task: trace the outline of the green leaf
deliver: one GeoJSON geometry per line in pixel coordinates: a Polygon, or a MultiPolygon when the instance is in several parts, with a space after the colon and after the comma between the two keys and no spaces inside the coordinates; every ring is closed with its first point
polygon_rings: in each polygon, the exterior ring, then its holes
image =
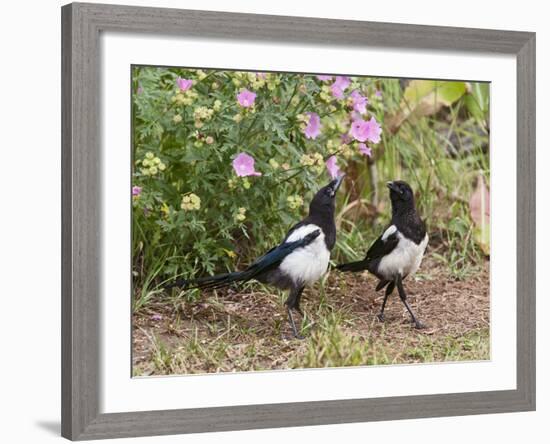
{"type": "Polygon", "coordinates": [[[412,80],[404,91],[404,98],[410,108],[416,108],[422,104],[427,105],[431,105],[435,108],[442,105],[449,106],[458,100],[466,91],[466,84],[463,82],[445,82],[429,80],[412,80]]]}
{"type": "Polygon", "coordinates": [[[489,83],[478,83],[472,83],[470,87],[470,91],[464,98],[464,104],[469,113],[477,120],[482,122],[486,126],[487,122],[486,121],[489,111],[489,83]]]}
{"type": "Polygon", "coordinates": [[[206,149],[200,148],[202,149],[188,149],[185,154],[181,157],[181,161],[189,163],[193,162],[206,160],[208,156],[207,151],[207,149],[206,149]]]}
{"type": "Polygon", "coordinates": [[[429,80],[413,80],[408,85],[404,92],[399,111],[385,120],[391,132],[394,133],[402,124],[405,120],[425,116],[432,115],[439,111],[443,106],[450,106],[462,97],[467,91],[465,82],[453,82],[429,80]]]}

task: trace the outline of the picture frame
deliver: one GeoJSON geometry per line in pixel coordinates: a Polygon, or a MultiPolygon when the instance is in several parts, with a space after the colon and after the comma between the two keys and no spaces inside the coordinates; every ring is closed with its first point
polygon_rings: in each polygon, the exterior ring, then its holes
{"type": "Polygon", "coordinates": [[[535,405],[535,91],[535,33],[306,18],[78,3],[62,7],[62,436],[76,440],[314,425],[535,410],[535,405]],[[101,212],[100,189],[102,170],[100,154],[100,75],[101,47],[99,37],[105,31],[183,36],[204,36],[222,39],[240,39],[357,47],[366,46],[511,55],[517,60],[517,385],[513,390],[305,402],[114,413],[101,413],[100,408],[100,350],[101,212]]]}

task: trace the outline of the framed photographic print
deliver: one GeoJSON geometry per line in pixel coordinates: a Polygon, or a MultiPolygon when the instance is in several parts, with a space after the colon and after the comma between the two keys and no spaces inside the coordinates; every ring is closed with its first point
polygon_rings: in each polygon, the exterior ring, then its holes
{"type": "Polygon", "coordinates": [[[73,440],[534,410],[535,401],[535,36],[531,33],[77,3],[62,7],[63,149],[62,435],[73,440]]]}

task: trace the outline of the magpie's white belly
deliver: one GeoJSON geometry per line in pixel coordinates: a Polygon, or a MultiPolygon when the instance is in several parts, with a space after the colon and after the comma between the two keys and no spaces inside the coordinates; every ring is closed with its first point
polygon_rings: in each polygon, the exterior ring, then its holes
{"type": "Polygon", "coordinates": [[[424,239],[418,245],[412,241],[406,238],[401,233],[397,233],[399,242],[393,251],[388,255],[382,258],[378,267],[378,271],[385,279],[391,279],[398,274],[405,276],[416,273],[421,263],[428,241],[428,235],[426,234],[424,239]]]}
{"type": "MultiPolygon", "coordinates": [[[[283,260],[279,268],[282,272],[291,277],[294,282],[299,282],[310,285],[318,281],[320,277],[324,275],[327,270],[330,257],[330,252],[327,248],[325,242],[325,237],[322,229],[320,235],[307,246],[296,249],[283,260]]],[[[296,229],[289,237],[286,242],[290,242],[298,240],[310,233],[320,228],[317,225],[309,224],[296,229]]]]}

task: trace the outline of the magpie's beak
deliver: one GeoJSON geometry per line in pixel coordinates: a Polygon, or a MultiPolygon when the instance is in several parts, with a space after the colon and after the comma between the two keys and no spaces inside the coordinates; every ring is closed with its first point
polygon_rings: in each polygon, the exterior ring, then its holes
{"type": "Polygon", "coordinates": [[[400,189],[393,183],[395,182],[390,181],[386,184],[389,189],[399,194],[402,194],[400,189]]]}
{"type": "Polygon", "coordinates": [[[334,196],[338,190],[345,176],[345,174],[342,174],[333,181],[331,185],[332,190],[332,194],[330,195],[334,196]]]}

